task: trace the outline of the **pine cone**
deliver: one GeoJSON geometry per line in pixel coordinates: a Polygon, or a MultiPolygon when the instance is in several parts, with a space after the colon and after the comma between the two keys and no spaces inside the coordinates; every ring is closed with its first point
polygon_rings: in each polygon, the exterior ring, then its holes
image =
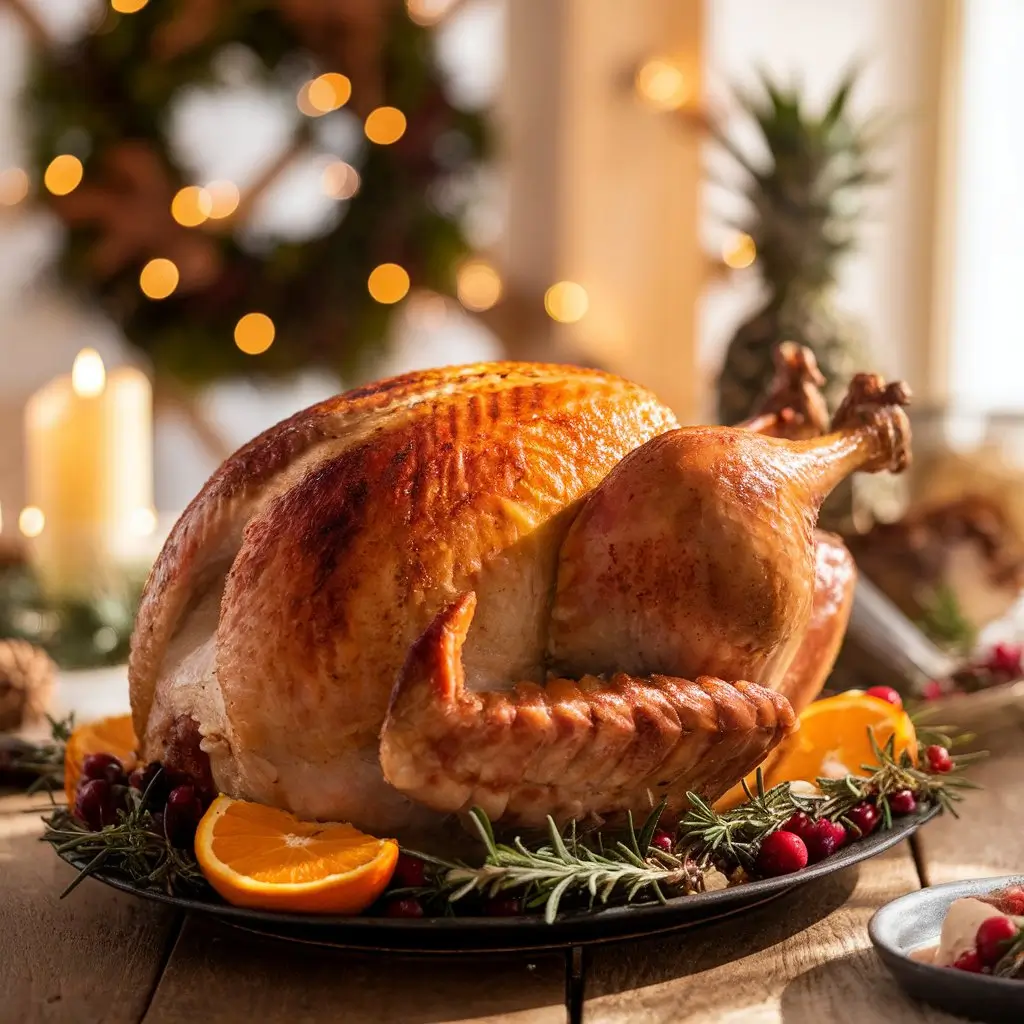
{"type": "Polygon", "coordinates": [[[0,732],[16,730],[42,717],[49,705],[54,685],[55,667],[48,654],[24,640],[0,640],[0,732]]]}

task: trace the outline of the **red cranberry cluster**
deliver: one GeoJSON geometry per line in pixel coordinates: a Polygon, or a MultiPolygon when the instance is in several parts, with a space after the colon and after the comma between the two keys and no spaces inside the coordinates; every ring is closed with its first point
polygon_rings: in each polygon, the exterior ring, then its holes
{"type": "Polygon", "coordinates": [[[970,693],[1019,679],[1024,675],[1024,644],[1008,643],[997,643],[984,657],[958,671],[952,679],[929,681],[923,688],[922,695],[925,700],[935,700],[951,695],[970,693]]]}
{"type": "Polygon", "coordinates": [[[989,973],[1020,935],[1017,925],[1007,916],[990,917],[980,925],[976,934],[974,948],[966,951],[952,964],[954,968],[972,973],[989,973]]]}
{"type": "MultiPolygon", "coordinates": [[[[815,819],[803,812],[797,812],[784,823],[781,828],[764,839],[755,863],[755,870],[761,877],[777,877],[795,872],[830,856],[846,844],[866,837],[877,829],[882,819],[882,813],[873,800],[864,800],[852,807],[844,816],[850,828],[839,822],[826,819],[815,819]]],[[[904,816],[915,812],[917,808],[916,798],[910,790],[900,790],[886,797],[892,816],[904,816]]]]}
{"type": "Polygon", "coordinates": [[[213,793],[202,787],[188,774],[153,762],[126,775],[122,761],[108,753],[95,753],[85,757],[73,810],[74,816],[94,832],[119,822],[119,812],[129,812],[135,800],[142,802],[151,815],[156,832],[166,836],[173,845],[186,848],[192,845],[199,821],[213,798],[213,793]],[[132,796],[131,790],[136,790],[137,798],[132,796]]]}

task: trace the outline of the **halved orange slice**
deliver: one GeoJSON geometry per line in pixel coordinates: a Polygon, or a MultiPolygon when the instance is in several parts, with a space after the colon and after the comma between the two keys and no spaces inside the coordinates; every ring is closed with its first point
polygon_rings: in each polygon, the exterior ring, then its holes
{"type": "Polygon", "coordinates": [[[96,753],[108,753],[120,758],[126,772],[131,772],[136,767],[138,742],[135,735],[131,715],[122,715],[99,719],[76,727],[66,743],[64,765],[64,789],[69,805],[74,805],[77,786],[80,780],[85,756],[96,753]]]}
{"type": "Polygon", "coordinates": [[[227,901],[235,905],[261,909],[312,913],[357,914],[380,897],[392,877],[400,850],[393,839],[378,839],[362,833],[349,824],[302,821],[286,811],[219,795],[203,816],[195,836],[195,853],[206,880],[227,901]]]}
{"type": "MultiPolygon", "coordinates": [[[[819,777],[840,777],[849,773],[864,774],[864,766],[872,766],[878,762],[869,737],[869,728],[880,748],[895,736],[894,750],[897,757],[906,750],[913,758],[917,758],[917,741],[913,723],[906,711],[886,701],[861,691],[848,691],[835,696],[814,702],[800,714],[800,729],[783,741],[761,766],[766,789],[787,781],[802,781],[812,783],[819,777]]],[[[715,804],[721,809],[736,806],[746,798],[740,785],[736,785],[715,804]]],[[[756,772],[745,780],[753,792],[756,783],[756,772]]]]}

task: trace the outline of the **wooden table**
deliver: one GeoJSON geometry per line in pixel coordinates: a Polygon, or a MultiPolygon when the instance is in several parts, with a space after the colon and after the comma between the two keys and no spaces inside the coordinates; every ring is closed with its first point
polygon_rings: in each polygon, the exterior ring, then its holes
{"type": "Polygon", "coordinates": [[[802,889],[747,916],[664,937],[558,952],[515,956],[403,957],[328,950],[267,940],[116,892],[89,880],[61,903],[57,898],[73,872],[38,842],[40,799],[0,796],[0,1023],[193,1024],[234,1021],[246,1024],[431,1024],[481,1022],[492,1024],[598,1024],[718,1024],[855,1024],[953,1021],[904,999],[870,948],[865,925],[876,907],[925,883],[1022,871],[1024,855],[1019,839],[1019,810],[1024,800],[1024,726],[1013,725],[986,739],[995,756],[975,768],[974,777],[987,788],[971,796],[959,822],[947,817],[933,822],[918,839],[860,867],[802,889]]]}

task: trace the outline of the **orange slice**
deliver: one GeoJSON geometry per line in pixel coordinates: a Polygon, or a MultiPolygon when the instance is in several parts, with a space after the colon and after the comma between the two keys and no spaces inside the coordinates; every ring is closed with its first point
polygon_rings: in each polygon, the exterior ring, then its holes
{"type": "MultiPolygon", "coordinates": [[[[864,774],[863,766],[872,766],[878,762],[867,733],[870,728],[880,748],[895,736],[895,752],[898,757],[904,750],[917,759],[916,733],[910,716],[901,708],[860,691],[847,691],[839,695],[814,702],[801,713],[799,730],[782,742],[761,766],[766,789],[787,781],[802,781],[812,783],[819,777],[840,777],[849,773],[864,774]]],[[[746,799],[741,785],[737,785],[720,799],[717,805],[720,809],[735,806],[746,799]]],[[[752,791],[756,784],[756,772],[745,780],[752,791]]]]}
{"type": "Polygon", "coordinates": [[[66,744],[64,766],[64,788],[69,805],[73,804],[85,757],[95,753],[108,753],[120,758],[127,773],[132,771],[137,763],[136,751],[138,744],[134,731],[131,714],[104,718],[80,725],[74,729],[66,744]]]}
{"type": "Polygon", "coordinates": [[[203,816],[195,837],[195,854],[206,879],[225,900],[235,905],[261,909],[315,913],[357,914],[380,897],[392,877],[400,850],[393,839],[378,839],[362,833],[349,824],[302,821],[286,811],[219,795],[203,816]]]}

